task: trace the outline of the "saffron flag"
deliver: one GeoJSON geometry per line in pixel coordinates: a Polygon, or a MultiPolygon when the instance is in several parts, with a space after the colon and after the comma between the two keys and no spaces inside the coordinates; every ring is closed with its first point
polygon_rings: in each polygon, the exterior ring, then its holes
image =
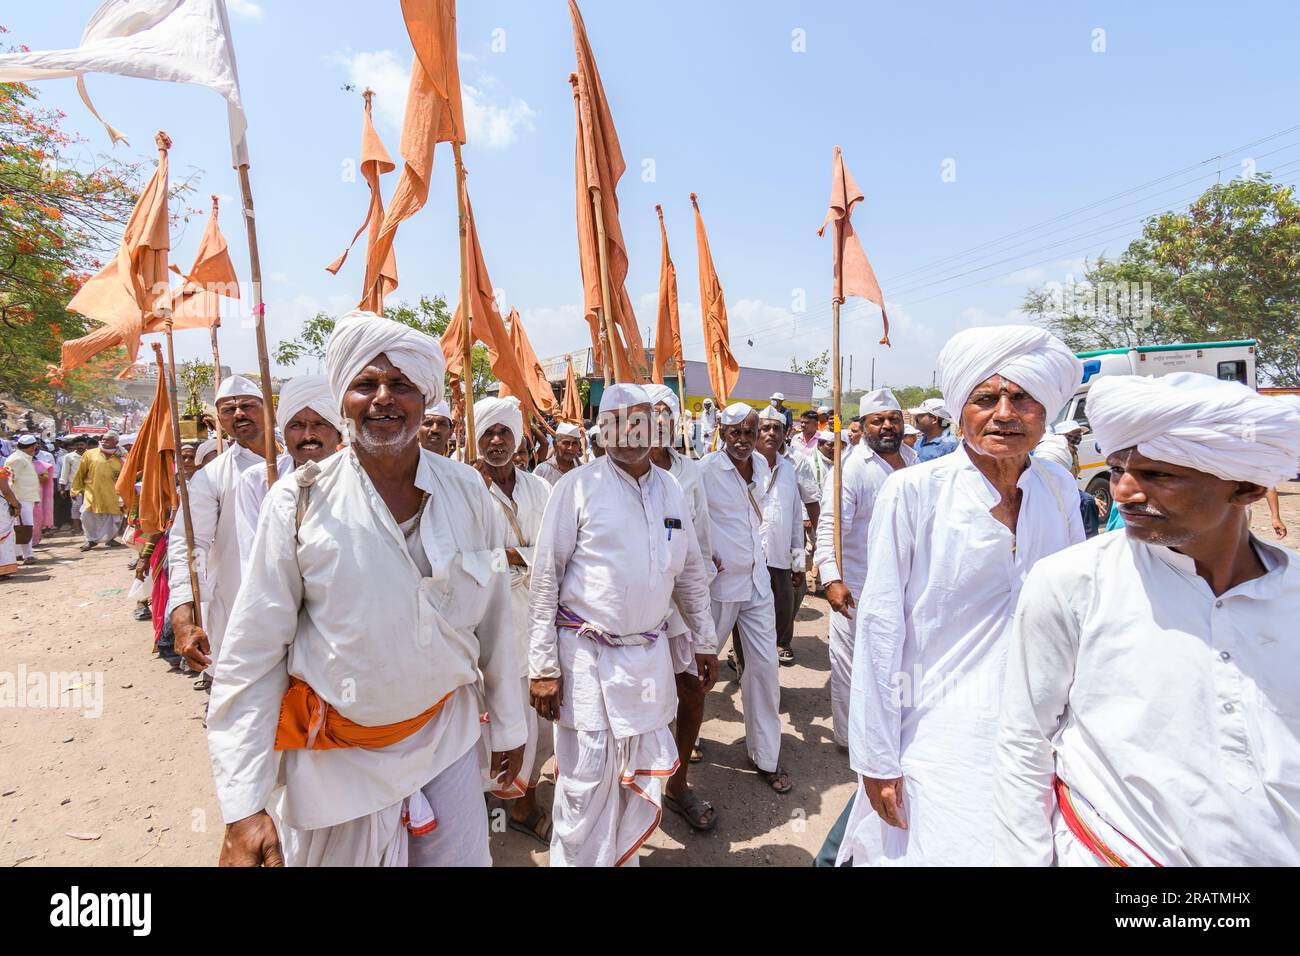
{"type": "Polygon", "coordinates": [[[145,535],[157,534],[167,529],[178,504],[175,465],[176,452],[171,414],[161,351],[156,345],[157,383],[153,402],[137,434],[135,443],[128,454],[116,484],[116,490],[128,514],[137,505],[140,528],[145,535]],[[136,490],[137,480],[141,483],[138,496],[136,490]]]}
{"type": "Polygon", "coordinates": [[[247,122],[242,103],[228,18],[223,0],[105,0],[86,24],[79,47],[53,51],[0,54],[0,82],[27,82],[76,76],[78,93],[91,113],[104,125],[114,143],[127,138],[102,118],[90,101],[83,74],[97,72],[157,80],[197,84],[211,88],[226,99],[233,166],[248,165],[246,138],[247,122]]]}
{"type": "MultiPolygon", "coordinates": [[[[545,415],[555,416],[558,410],[553,391],[527,334],[517,309],[512,309],[509,318],[509,335],[518,365],[527,383],[534,406],[545,415]]],[[[504,391],[501,397],[506,397],[504,391]]]]}
{"type": "Polygon", "coordinates": [[[457,55],[455,0],[402,0],[402,12],[415,53],[408,92],[399,151],[405,163],[379,230],[374,234],[368,247],[363,290],[375,290],[391,257],[394,239],[398,226],[419,211],[427,201],[436,145],[440,142],[466,142],[457,55]]]}
{"type": "Polygon", "coordinates": [[[605,316],[614,353],[610,364],[618,381],[645,382],[647,375],[644,347],[625,285],[628,268],[628,258],[618,213],[617,185],[626,167],[603,86],[580,12],[574,0],[569,3],[575,43],[577,70],[570,78],[574,93],[577,123],[577,211],[580,261],[584,288],[584,307],[597,355],[603,355],[603,345],[600,341],[598,312],[603,310],[599,239],[600,227],[603,232],[611,315],[605,316]],[[592,194],[599,194],[601,206],[599,228],[592,194]]]}
{"type": "Polygon", "coordinates": [[[883,336],[879,343],[889,346],[889,325],[882,291],[860,241],[852,227],[851,218],[853,207],[865,198],[844,163],[840,146],[835,146],[833,154],[833,175],[831,196],[827,216],[818,232],[819,236],[824,235],[827,226],[833,224],[834,287],[833,300],[842,304],[848,296],[861,297],[878,305],[882,311],[883,336]]]}
{"type": "Polygon", "coordinates": [[[739,377],[739,366],[730,348],[728,322],[723,290],[713,262],[708,239],[699,209],[696,195],[692,193],[690,197],[695,212],[700,294],[700,304],[706,348],[706,360],[710,382],[719,408],[725,408],[729,401],[729,396],[739,377]]]}
{"type": "Polygon", "coordinates": [[[558,416],[559,420],[582,426],[584,421],[582,409],[582,403],[571,359],[568,363],[562,408],[558,416]]]}
{"type": "MultiPolygon", "coordinates": [[[[373,91],[368,89],[364,91],[363,132],[360,159],[360,171],[369,188],[370,198],[365,219],[342,254],[325,268],[332,274],[338,274],[357,239],[368,226],[370,230],[368,244],[373,245],[383,224],[384,208],[380,185],[380,176],[395,169],[395,165],[374,128],[372,117],[373,91]]],[[[383,315],[383,299],[397,287],[398,281],[394,254],[390,243],[387,256],[380,270],[377,284],[364,290],[360,308],[383,315]]]]}
{"type": "Polygon", "coordinates": [[[670,255],[661,204],[656,207],[661,231],[661,270],[659,288],[657,320],[652,378],[654,382],[662,384],[664,380],[664,370],[670,356],[674,359],[679,378],[683,373],[683,359],[680,329],[676,270],[670,255]]]}
{"type": "MultiPolygon", "coordinates": [[[[219,198],[213,194],[211,211],[190,272],[184,275],[173,263],[169,269],[183,277],[184,283],[170,291],[170,303],[174,330],[197,328],[218,328],[220,324],[220,309],[218,296],[240,299],[240,289],[226,240],[219,227],[219,198]]],[[[164,331],[163,317],[158,317],[145,328],[147,332],[164,331]]]]}

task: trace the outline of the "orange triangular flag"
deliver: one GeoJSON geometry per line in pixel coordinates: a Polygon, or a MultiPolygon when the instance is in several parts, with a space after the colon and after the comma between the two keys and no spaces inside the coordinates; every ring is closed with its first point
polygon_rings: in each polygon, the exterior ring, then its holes
{"type": "MultiPolygon", "coordinates": [[[[173,264],[169,269],[184,278],[182,285],[168,291],[169,306],[172,312],[173,330],[220,327],[220,307],[217,295],[240,299],[239,284],[229,252],[227,243],[219,228],[219,197],[212,195],[212,210],[190,271],[185,275],[173,264]]],[[[165,328],[165,316],[158,315],[146,325],[145,332],[162,332],[165,328]]]]}
{"type": "MultiPolygon", "coordinates": [[[[85,283],[68,304],[67,309],[117,328],[121,334],[119,344],[126,346],[129,362],[134,363],[147,322],[159,307],[159,299],[169,293],[168,256],[170,247],[168,208],[168,151],[171,140],[161,131],[155,136],[160,155],[158,165],[143,191],[127,222],[122,242],[113,261],[85,283]]],[[[76,341],[83,344],[73,351],[79,365],[95,353],[84,353],[93,334],[76,341]]],[[[64,371],[76,366],[64,365],[64,371]]]]}
{"type": "Polygon", "coordinates": [[[402,0],[402,13],[415,51],[399,150],[405,164],[380,228],[372,237],[368,250],[363,289],[375,289],[390,258],[397,227],[421,209],[427,201],[436,143],[443,142],[465,143],[465,136],[457,56],[454,0],[402,0]]]}
{"type": "Polygon", "coordinates": [[[544,414],[554,416],[558,410],[553,391],[540,362],[529,339],[517,309],[512,309],[509,319],[509,335],[518,365],[526,380],[535,407],[544,414]]]}
{"type": "MultiPolygon", "coordinates": [[[[540,417],[525,376],[520,367],[494,295],[494,288],[487,271],[467,190],[465,196],[468,254],[467,267],[470,299],[471,341],[481,341],[487,346],[491,368],[500,382],[500,395],[518,397],[523,413],[540,417]]],[[[465,303],[461,302],[441,338],[448,375],[454,389],[460,388],[465,303]]]]}
{"type": "MultiPolygon", "coordinates": [[[[343,253],[326,268],[331,274],[337,274],[345,262],[356,240],[370,226],[368,244],[373,245],[383,224],[384,208],[379,179],[381,175],[393,171],[395,165],[375,130],[372,119],[373,90],[367,89],[363,95],[363,133],[360,160],[360,171],[369,188],[370,198],[366,217],[343,253]]],[[[397,288],[398,280],[392,245],[380,271],[379,282],[373,287],[363,290],[362,308],[382,315],[384,297],[397,288]]]]}
{"type": "Polygon", "coordinates": [[[136,441],[126,459],[116,484],[116,490],[128,514],[137,503],[140,530],[147,536],[167,530],[178,503],[175,467],[175,444],[161,348],[155,345],[158,374],[154,400],[137,434],[136,441]],[[137,479],[141,485],[138,497],[136,491],[137,479]]]}
{"type": "Polygon", "coordinates": [[[711,386],[720,409],[727,406],[731,391],[739,377],[739,366],[729,346],[729,329],[723,290],[714,266],[707,236],[698,205],[696,195],[692,192],[690,199],[695,210],[701,311],[706,349],[706,359],[711,386]]]}
{"type": "Polygon", "coordinates": [[[861,244],[851,225],[852,207],[865,198],[844,163],[840,147],[836,146],[833,153],[833,181],[828,213],[818,235],[824,235],[827,225],[833,224],[834,285],[833,300],[842,304],[848,296],[861,297],[878,305],[882,312],[884,334],[879,344],[889,346],[889,325],[882,291],[861,244]]]}
{"type": "Polygon", "coordinates": [[[664,371],[669,357],[674,358],[679,378],[682,373],[682,347],[680,329],[676,271],[670,255],[661,204],[656,207],[661,231],[661,270],[658,303],[658,315],[655,337],[653,381],[662,384],[664,380],[664,371]]]}
{"type": "Polygon", "coordinates": [[[592,193],[599,193],[604,233],[611,315],[606,317],[615,353],[612,366],[619,381],[645,382],[647,374],[645,350],[625,286],[629,262],[618,213],[617,185],[626,167],[601,79],[578,6],[571,0],[569,4],[575,43],[577,70],[569,79],[573,85],[577,118],[577,195],[580,262],[583,276],[585,314],[594,339],[599,339],[599,319],[595,312],[603,307],[597,228],[592,193]]]}
{"type": "Polygon", "coordinates": [[[558,418],[563,421],[579,425],[583,425],[582,403],[571,359],[568,363],[562,407],[558,418]]]}

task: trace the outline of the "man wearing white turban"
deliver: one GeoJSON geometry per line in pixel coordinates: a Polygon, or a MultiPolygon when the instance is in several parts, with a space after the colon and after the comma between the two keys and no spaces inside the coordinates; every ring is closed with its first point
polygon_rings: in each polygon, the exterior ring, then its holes
{"type": "Polygon", "coordinates": [[[554,486],[563,476],[581,465],[583,431],[581,427],[572,423],[562,422],[555,426],[554,454],[536,465],[533,473],[554,486]]]}
{"type": "Polygon", "coordinates": [[[826,477],[821,494],[822,505],[817,532],[817,545],[814,557],[831,611],[829,626],[829,651],[831,670],[831,705],[833,736],[837,747],[848,748],[850,687],[853,670],[856,609],[861,602],[868,561],[868,530],[875,504],[885,480],[897,470],[917,463],[916,452],[902,444],[903,412],[891,389],[885,387],[863,395],[859,409],[866,429],[863,450],[843,465],[840,502],[835,501],[833,474],[826,477]],[[835,511],[841,514],[842,563],[836,560],[834,544],[835,511]]]}
{"type": "Polygon", "coordinates": [[[188,485],[189,513],[193,526],[194,559],[198,570],[202,627],[195,624],[193,591],[188,559],[184,511],[177,511],[167,539],[169,588],[167,610],[175,635],[175,650],[193,670],[204,672],[195,685],[203,689],[211,686],[214,665],[220,654],[229,615],[242,581],[241,548],[237,496],[239,480],[246,471],[256,468],[265,471],[264,412],[260,386],[243,376],[233,375],[222,381],[216,392],[218,427],[233,438],[223,451],[196,475],[188,485]]]}
{"type": "Polygon", "coordinates": [[[481,474],[507,525],[505,555],[510,570],[512,626],[518,649],[519,668],[518,681],[525,715],[527,738],[519,776],[494,793],[511,802],[508,826],[549,846],[552,824],[549,812],[537,804],[537,787],[545,764],[554,753],[554,729],[551,722],[543,720],[529,704],[528,649],[529,592],[535,547],[551,488],[546,481],[516,467],[514,456],[523,441],[524,425],[519,400],[512,396],[505,398],[487,397],[476,402],[473,409],[478,456],[472,466],[481,474]]]}
{"type": "Polygon", "coordinates": [[[1246,510],[1272,486],[1293,475],[1300,452],[1300,414],[1240,384],[1189,372],[1158,377],[1120,376],[1098,380],[1089,390],[1088,418],[1110,471],[1110,491],[1125,520],[1124,532],[1104,535],[1039,562],[1023,586],[1010,648],[995,762],[996,862],[1015,865],[1162,866],[1300,866],[1300,795],[1295,768],[1300,765],[1300,644],[1295,639],[1300,607],[1300,564],[1294,553],[1257,539],[1247,529],[1246,510]]]}
{"type": "Polygon", "coordinates": [[[1082,376],[1082,365],[1054,336],[1033,327],[971,328],[955,335],[939,353],[939,372],[947,408],[956,418],[963,443],[947,455],[897,471],[880,486],[869,527],[867,565],[856,629],[849,711],[850,766],[861,777],[839,858],[859,865],[989,865],[993,860],[992,761],[1002,675],[1013,612],[1024,576],[1039,559],[1083,540],[1076,485],[1067,471],[1029,456],[1082,376]]]}
{"type": "Polygon", "coordinates": [[[679,752],[669,726],[678,709],[667,625],[675,605],[693,638],[697,663],[703,655],[707,672],[716,666],[706,575],[691,514],[680,485],[667,471],[650,463],[653,412],[649,395],[638,385],[612,384],[601,395],[599,421],[607,455],[566,474],[553,488],[535,550],[530,607],[530,685],[533,703],[542,717],[555,721],[556,781],[550,861],[551,866],[638,866],[638,849],[659,825],[663,781],[677,770],[679,752]]]}
{"type": "MultiPolygon", "coordinates": [[[[717,826],[716,810],[709,801],[701,799],[688,783],[689,765],[699,760],[698,735],[703,722],[705,697],[716,681],[716,655],[696,652],[696,641],[680,612],[674,608],[667,624],[667,635],[673,663],[678,701],[675,724],[679,766],[665,787],[664,802],[669,809],[681,816],[696,830],[707,831],[717,826]]],[[[676,479],[685,497],[694,527],[707,580],[712,580],[715,569],[710,559],[712,554],[710,522],[699,463],[681,454],[674,448],[680,405],[676,392],[661,384],[654,383],[643,386],[653,405],[657,418],[650,458],[652,463],[676,479]]]]}
{"type": "MultiPolygon", "coordinates": [[[[327,379],[320,374],[294,377],[282,386],[276,408],[276,424],[288,452],[277,458],[277,474],[281,478],[310,461],[321,462],[336,452],[343,442],[343,419],[332,396],[327,379]]],[[[238,478],[236,487],[237,531],[241,562],[241,572],[246,571],[263,501],[269,488],[267,471],[263,468],[249,468],[238,478]]]]}
{"type": "Polygon", "coordinates": [[[438,340],[373,314],[353,313],[340,322],[326,348],[325,363],[335,410],[342,410],[349,446],[320,463],[308,462],[271,488],[265,499],[247,575],[233,609],[213,688],[207,726],[217,794],[226,827],[222,864],[357,865],[490,865],[482,766],[496,787],[518,778],[526,736],[519,682],[520,664],[505,565],[506,524],[479,476],[466,467],[422,449],[416,437],[424,408],[442,397],[443,359],[438,340]]]}
{"type": "Polygon", "coordinates": [[[701,462],[711,524],[713,558],[718,571],[710,586],[714,629],[721,647],[736,626],[739,639],[739,671],[747,752],[761,779],[777,793],[786,794],[793,788],[789,775],[779,764],[781,739],[779,670],[776,623],[770,574],[762,534],[764,516],[761,502],[773,475],[765,458],[756,451],[759,421],[756,410],[740,401],[726,407],[720,418],[722,448],[705,456],[701,462]]]}

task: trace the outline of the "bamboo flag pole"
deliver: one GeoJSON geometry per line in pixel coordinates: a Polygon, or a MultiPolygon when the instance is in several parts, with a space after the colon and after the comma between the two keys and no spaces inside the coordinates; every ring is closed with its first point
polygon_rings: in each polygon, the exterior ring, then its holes
{"type": "MultiPolygon", "coordinates": [[[[184,523],[187,562],[193,598],[193,620],[196,627],[202,628],[201,597],[194,556],[193,524],[191,518],[187,480],[180,459],[181,442],[171,315],[169,309],[165,324],[165,333],[168,355],[167,367],[169,406],[175,450],[176,471],[179,479],[179,487],[184,523]]],[[[161,346],[156,341],[153,345],[159,367],[159,374],[163,374],[161,346]]]]}
{"type": "Polygon", "coordinates": [[[834,551],[837,567],[842,567],[843,560],[842,551],[841,519],[842,505],[842,469],[840,416],[841,412],[840,326],[840,302],[833,299],[832,334],[833,403],[832,422],[834,433],[834,459],[833,463],[834,515],[833,533],[834,551]]]}
{"type": "Polygon", "coordinates": [[[278,478],[274,429],[274,408],[271,384],[270,366],[265,333],[265,308],[262,299],[262,285],[255,216],[248,166],[246,162],[236,168],[239,175],[248,239],[252,302],[264,414],[264,449],[269,485],[274,485],[278,478]]]}
{"type": "MultiPolygon", "coordinates": [[[[214,366],[213,381],[214,393],[219,388],[221,380],[221,368],[217,335],[217,328],[215,324],[209,327],[214,366]]],[[[219,422],[216,429],[217,450],[219,455],[224,449],[219,422]]],[[[214,296],[214,303],[219,308],[219,298],[214,296]]],[[[177,454],[179,455],[179,448],[177,454]]]]}
{"type": "Polygon", "coordinates": [[[600,318],[602,341],[605,352],[604,382],[606,386],[618,380],[615,355],[612,348],[611,331],[609,326],[610,306],[611,301],[606,243],[606,236],[603,218],[601,197],[599,189],[593,188],[589,190],[593,204],[596,229],[601,282],[602,308],[600,318]]]}
{"type": "Polygon", "coordinates": [[[471,463],[477,459],[477,448],[474,439],[472,357],[472,312],[469,293],[468,260],[468,225],[465,171],[462,159],[460,144],[453,139],[452,145],[456,170],[460,247],[460,299],[462,306],[462,392],[464,397],[466,436],[464,447],[466,463],[471,463]]]}

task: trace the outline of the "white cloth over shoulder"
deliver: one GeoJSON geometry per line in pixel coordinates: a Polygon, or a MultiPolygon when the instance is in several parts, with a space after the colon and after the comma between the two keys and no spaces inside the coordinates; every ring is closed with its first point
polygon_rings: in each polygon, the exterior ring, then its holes
{"type": "Polygon", "coordinates": [[[1088,391],[1088,413],[1098,446],[1105,456],[1132,446],[1148,458],[1190,468],[1230,481],[1244,481],[1270,488],[1296,475],[1300,451],[1300,413],[1239,383],[1219,380],[1199,373],[1180,372],[1158,377],[1118,376],[1100,378],[1088,391]]]}
{"type": "Polygon", "coordinates": [[[1082,364],[1059,339],[1043,329],[1024,325],[967,328],[953,336],[945,345],[938,358],[938,370],[946,407],[959,419],[963,407],[976,386],[994,375],[1000,375],[1023,388],[1054,417],[1082,380],[1082,364]]]}
{"type": "Polygon", "coordinates": [[[322,375],[303,375],[291,379],[282,386],[277,404],[276,425],[283,435],[291,419],[304,409],[310,409],[326,420],[344,437],[343,417],[339,409],[339,403],[333,398],[328,379],[322,375]]]}
{"type": "Polygon", "coordinates": [[[341,405],[342,397],[357,374],[381,353],[421,390],[428,404],[436,404],[443,400],[445,361],[438,339],[370,312],[355,310],[343,316],[336,325],[326,348],[324,364],[336,405],[341,405]]]}

